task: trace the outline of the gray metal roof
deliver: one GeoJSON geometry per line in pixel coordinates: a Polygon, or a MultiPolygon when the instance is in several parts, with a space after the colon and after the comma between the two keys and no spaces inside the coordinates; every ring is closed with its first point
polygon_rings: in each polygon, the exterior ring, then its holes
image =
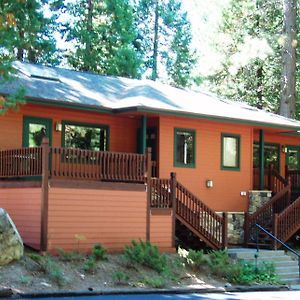
{"type": "Polygon", "coordinates": [[[191,91],[175,88],[161,83],[148,80],[139,80],[99,75],[85,72],[80,72],[61,68],[44,66],[18,62],[14,62],[13,65],[17,72],[14,80],[4,83],[0,81],[0,94],[9,94],[16,90],[19,86],[24,86],[26,90],[26,97],[30,99],[37,99],[41,102],[50,103],[63,103],[66,105],[79,105],[88,108],[93,108],[106,109],[114,111],[125,109],[135,109],[157,111],[161,113],[171,113],[189,115],[197,117],[219,118],[235,122],[244,122],[257,123],[267,126],[284,127],[291,128],[296,130],[300,129],[300,122],[261,110],[252,107],[244,103],[229,101],[208,93],[191,91]]]}

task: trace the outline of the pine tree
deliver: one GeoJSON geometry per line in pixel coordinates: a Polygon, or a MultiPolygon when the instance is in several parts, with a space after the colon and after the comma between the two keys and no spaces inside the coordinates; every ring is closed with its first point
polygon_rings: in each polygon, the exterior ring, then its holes
{"type": "Polygon", "coordinates": [[[281,0],[246,0],[236,1],[232,0],[223,14],[223,21],[220,29],[221,33],[221,40],[216,42],[219,52],[223,54],[224,58],[222,67],[214,74],[208,78],[212,84],[211,87],[216,92],[229,98],[247,102],[254,106],[277,112],[279,104],[281,85],[281,80],[280,76],[281,70],[280,36],[282,23],[282,9],[281,0]]]}
{"type": "Polygon", "coordinates": [[[136,12],[136,21],[138,25],[142,56],[144,57],[144,72],[148,73],[152,80],[162,79],[163,77],[167,77],[168,82],[173,85],[181,87],[189,86],[193,82],[192,71],[196,63],[195,54],[191,49],[192,37],[191,30],[191,26],[186,13],[182,11],[181,5],[181,1],[177,0],[170,0],[166,1],[158,0],[138,0],[135,2],[136,12]]]}
{"type": "Polygon", "coordinates": [[[75,42],[75,48],[73,52],[69,54],[68,59],[69,63],[77,70],[91,71],[102,74],[123,76],[128,77],[140,77],[139,70],[141,62],[139,54],[134,45],[137,35],[137,31],[134,25],[133,9],[127,0],[105,0],[101,1],[89,0],[80,0],[68,6],[68,11],[75,19],[74,23],[69,25],[69,29],[67,33],[67,40],[75,42]]]}

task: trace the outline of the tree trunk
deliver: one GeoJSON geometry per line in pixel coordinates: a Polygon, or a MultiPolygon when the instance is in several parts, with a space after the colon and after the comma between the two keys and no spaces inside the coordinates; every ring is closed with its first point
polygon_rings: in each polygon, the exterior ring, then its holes
{"type": "Polygon", "coordinates": [[[295,86],[296,80],[295,76],[296,66],[296,23],[297,7],[296,0],[283,0],[284,14],[284,30],[283,28],[284,43],[282,57],[283,66],[282,77],[282,91],[280,103],[280,115],[287,117],[295,117],[295,86]]]}
{"type": "MultiPolygon", "coordinates": [[[[93,0],[88,0],[87,3],[88,4],[87,11],[86,27],[88,32],[85,46],[86,54],[85,52],[86,57],[90,57],[91,56],[92,48],[91,39],[90,41],[91,36],[90,33],[92,32],[93,28],[93,0]]],[[[89,64],[84,63],[83,71],[89,71],[90,67],[89,64]]]]}
{"type": "Polygon", "coordinates": [[[159,26],[158,22],[159,18],[159,5],[158,1],[160,0],[156,0],[155,5],[155,13],[154,32],[153,50],[152,65],[152,74],[151,79],[155,81],[158,77],[157,65],[158,55],[158,34],[159,26]]]}
{"type": "MultiPolygon", "coordinates": [[[[24,51],[23,44],[21,45],[17,48],[17,60],[22,61],[24,60],[24,51]]],[[[22,42],[24,41],[25,34],[23,30],[19,30],[19,37],[22,42]]]]}

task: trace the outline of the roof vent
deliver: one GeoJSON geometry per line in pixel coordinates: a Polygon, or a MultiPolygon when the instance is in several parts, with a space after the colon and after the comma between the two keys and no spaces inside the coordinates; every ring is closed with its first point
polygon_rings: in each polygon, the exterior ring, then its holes
{"type": "Polygon", "coordinates": [[[60,82],[60,79],[56,77],[50,77],[46,75],[46,76],[34,74],[30,74],[30,77],[33,78],[37,79],[46,80],[58,82],[60,82]]]}

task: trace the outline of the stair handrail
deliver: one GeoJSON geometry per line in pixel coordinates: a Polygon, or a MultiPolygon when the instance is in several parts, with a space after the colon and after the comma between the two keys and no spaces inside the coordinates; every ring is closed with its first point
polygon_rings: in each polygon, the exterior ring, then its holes
{"type": "MultiPolygon", "coordinates": [[[[268,212],[268,211],[272,213],[272,209],[274,204],[285,196],[285,194],[288,194],[288,201],[290,201],[290,192],[291,188],[289,183],[286,187],[279,192],[267,202],[251,215],[247,213],[245,217],[245,244],[247,244],[249,240],[250,236],[249,235],[250,230],[257,221],[257,220],[261,215],[269,213],[268,212]]],[[[264,218],[267,222],[269,220],[265,218],[264,218]]],[[[269,218],[273,216],[268,216],[269,218]]]]}
{"type": "Polygon", "coordinates": [[[280,191],[282,189],[278,189],[278,184],[277,186],[276,181],[274,185],[273,182],[272,177],[277,181],[284,187],[288,186],[289,182],[289,180],[281,176],[279,172],[275,169],[273,164],[270,164],[269,168],[268,172],[269,171],[268,187],[272,192],[276,193],[280,191]]]}
{"type": "Polygon", "coordinates": [[[300,216],[300,197],[297,198],[297,199],[284,210],[280,213],[275,215],[276,234],[278,235],[280,239],[286,240],[290,237],[298,230],[299,226],[294,225],[299,224],[300,216]]]}
{"type": "MultiPolygon", "coordinates": [[[[299,274],[299,279],[300,277],[300,253],[299,253],[293,249],[284,242],[282,241],[274,235],[268,231],[263,227],[260,225],[256,223],[255,226],[259,229],[261,230],[275,241],[279,243],[283,246],[289,251],[296,255],[298,258],[299,274]]],[[[256,246],[257,247],[257,251],[259,251],[259,249],[258,240],[256,246]]]]}
{"type": "MultiPolygon", "coordinates": [[[[176,214],[183,219],[185,219],[184,216],[180,215],[179,209],[179,205],[180,200],[178,198],[179,191],[183,192],[191,201],[195,205],[191,208],[187,207],[192,213],[196,212],[192,209],[198,209],[202,212],[202,217],[207,215],[203,213],[205,212],[216,222],[220,225],[219,232],[214,232],[214,230],[208,230],[211,228],[205,228],[201,225],[202,228],[201,233],[198,228],[197,228],[190,222],[190,226],[199,231],[202,235],[206,235],[207,241],[208,242],[218,249],[227,247],[227,216],[225,212],[221,216],[218,214],[195,195],[191,192],[183,185],[177,181],[176,184],[176,203],[177,201],[176,210],[176,214]]],[[[209,223],[206,219],[203,223],[209,223]]]]}

